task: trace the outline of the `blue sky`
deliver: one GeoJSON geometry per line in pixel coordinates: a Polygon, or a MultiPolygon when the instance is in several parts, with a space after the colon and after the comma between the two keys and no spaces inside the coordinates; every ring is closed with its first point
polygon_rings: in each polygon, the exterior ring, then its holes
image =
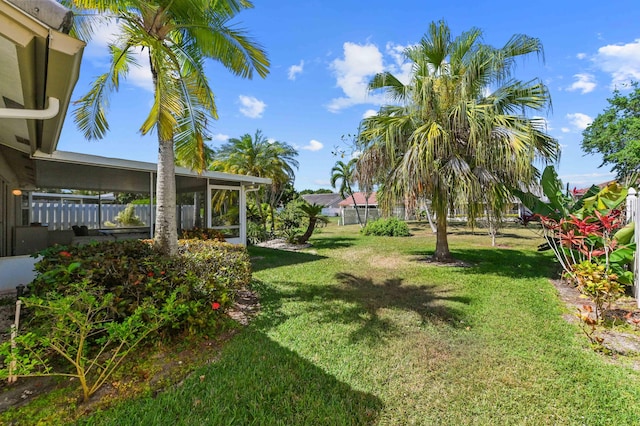
{"type": "MultiPolygon", "coordinates": [[[[246,29],[266,50],[271,61],[270,74],[264,79],[246,80],[233,76],[220,65],[212,62],[207,65],[209,81],[216,98],[219,116],[209,129],[214,138],[210,143],[214,149],[228,139],[261,130],[265,136],[291,144],[298,149],[300,167],[296,174],[295,189],[329,188],[330,169],[339,158],[332,153],[348,147],[341,141],[342,135],[353,134],[364,116],[380,108],[381,98],[366,93],[365,86],[375,73],[387,70],[400,74],[405,70],[400,54],[403,48],[417,42],[426,31],[430,22],[445,19],[454,36],[472,27],[483,29],[485,43],[502,46],[513,34],[521,33],[540,38],[545,50],[544,61],[531,57],[519,63],[514,76],[523,80],[538,77],[549,86],[553,108],[540,114],[548,121],[548,132],[559,140],[563,150],[559,168],[561,179],[572,186],[582,187],[612,179],[608,167],[599,168],[600,156],[585,156],[580,147],[582,131],[606,106],[615,86],[625,93],[625,84],[632,80],[640,80],[640,2],[634,0],[602,1],[598,0],[521,2],[490,0],[434,2],[411,0],[382,1],[324,0],[255,0],[255,8],[238,14],[237,25],[246,29]]],[[[152,97],[149,70],[143,67],[132,71],[118,93],[112,95],[108,117],[111,130],[102,141],[86,141],[77,130],[70,110],[57,149],[143,161],[155,162],[157,158],[157,140],[155,135],[141,136],[138,131],[149,109],[152,97]]],[[[88,91],[91,80],[106,70],[106,44],[116,28],[109,26],[104,28],[86,48],[80,77],[72,99],[77,99],[88,91]]]]}

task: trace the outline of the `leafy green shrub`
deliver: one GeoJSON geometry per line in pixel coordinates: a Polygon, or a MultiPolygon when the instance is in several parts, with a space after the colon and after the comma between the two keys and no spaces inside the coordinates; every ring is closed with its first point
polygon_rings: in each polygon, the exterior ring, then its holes
{"type": "Polygon", "coordinates": [[[389,218],[379,219],[369,223],[360,231],[365,235],[384,236],[403,237],[409,236],[411,235],[407,224],[394,217],[389,218]]]}
{"type": "Polygon", "coordinates": [[[604,265],[593,263],[587,259],[581,262],[573,265],[573,279],[578,289],[593,300],[596,306],[595,318],[599,320],[603,312],[605,303],[610,304],[624,294],[626,288],[618,280],[619,277],[604,265]]]}
{"type": "Polygon", "coordinates": [[[128,204],[125,209],[119,212],[114,219],[116,223],[112,223],[108,221],[104,223],[107,226],[112,226],[116,227],[121,226],[144,226],[145,224],[135,213],[135,208],[134,204],[128,204]]]}
{"type": "Polygon", "coordinates": [[[290,201],[278,214],[276,219],[277,227],[280,231],[281,235],[283,230],[286,230],[296,228],[301,228],[305,219],[305,215],[300,208],[302,205],[306,204],[304,200],[298,198],[290,201]]]}
{"type": "Polygon", "coordinates": [[[190,282],[194,291],[206,299],[219,302],[223,307],[228,306],[233,300],[233,292],[247,285],[251,279],[251,269],[250,260],[246,249],[242,246],[228,243],[198,240],[193,240],[179,240],[179,249],[180,257],[179,264],[182,269],[182,273],[190,277],[190,282]]]}
{"type": "Polygon", "coordinates": [[[213,240],[217,241],[224,242],[225,240],[223,233],[216,229],[206,228],[194,228],[189,230],[183,230],[181,234],[181,239],[192,239],[209,240],[213,240]]]}
{"type": "Polygon", "coordinates": [[[110,310],[112,320],[121,321],[133,314],[138,307],[147,302],[160,309],[167,298],[175,292],[180,313],[172,323],[163,329],[197,332],[215,323],[218,312],[231,304],[235,290],[249,283],[250,277],[249,260],[243,247],[215,241],[194,239],[181,242],[181,255],[173,258],[163,256],[153,249],[152,241],[134,240],[96,243],[82,246],[62,248],[54,247],[41,252],[42,259],[35,264],[37,275],[28,288],[30,294],[40,297],[48,297],[49,293],[66,297],[78,282],[86,280],[92,288],[99,288],[105,294],[114,294],[110,310]]]}
{"type": "Polygon", "coordinates": [[[247,240],[249,244],[256,244],[268,240],[268,234],[264,227],[260,224],[252,221],[247,221],[247,240]]]}

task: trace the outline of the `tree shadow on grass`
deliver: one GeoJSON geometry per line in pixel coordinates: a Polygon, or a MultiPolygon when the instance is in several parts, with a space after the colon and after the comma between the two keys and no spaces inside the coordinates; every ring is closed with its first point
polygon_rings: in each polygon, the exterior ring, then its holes
{"type": "Polygon", "coordinates": [[[327,258],[316,254],[294,251],[290,251],[251,246],[247,248],[250,256],[253,271],[258,271],[266,269],[315,261],[327,258]]]}
{"type": "MultiPolygon", "coordinates": [[[[491,248],[493,249],[460,249],[452,250],[452,257],[463,262],[469,266],[460,269],[463,273],[476,274],[493,274],[501,276],[517,278],[555,278],[559,275],[557,265],[551,256],[539,252],[491,248]]],[[[433,249],[423,251],[413,251],[409,253],[420,257],[416,261],[424,261],[428,265],[427,259],[433,255],[433,249]]]]}
{"type": "Polygon", "coordinates": [[[403,333],[403,326],[399,326],[389,313],[394,310],[410,311],[418,316],[422,325],[428,324],[445,325],[458,328],[465,315],[455,304],[470,304],[470,298],[453,294],[440,286],[423,284],[417,285],[405,285],[402,279],[395,277],[377,283],[373,279],[342,272],[335,275],[336,285],[326,285],[310,286],[294,282],[281,282],[278,289],[268,286],[259,287],[263,309],[260,317],[256,319],[255,325],[260,328],[268,329],[286,321],[290,315],[282,313],[281,306],[286,302],[303,302],[303,308],[316,323],[339,323],[357,326],[349,335],[351,341],[365,341],[374,344],[385,337],[403,333]]]}
{"type": "Polygon", "coordinates": [[[228,424],[247,425],[251,424],[270,425],[358,425],[375,424],[383,407],[382,401],[374,395],[355,390],[292,351],[282,346],[254,328],[247,328],[225,346],[219,360],[195,371],[181,386],[163,393],[154,398],[130,401],[114,410],[99,413],[86,424],[139,425],[217,425],[228,424]]]}
{"type": "Polygon", "coordinates": [[[311,239],[312,247],[316,249],[330,249],[345,248],[353,246],[357,238],[349,237],[344,237],[340,236],[330,237],[319,236],[319,237],[311,239]]]}

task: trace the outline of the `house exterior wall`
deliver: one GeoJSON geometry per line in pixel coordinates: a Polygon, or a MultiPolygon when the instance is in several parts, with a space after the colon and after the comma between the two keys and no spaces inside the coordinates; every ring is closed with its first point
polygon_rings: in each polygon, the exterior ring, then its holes
{"type": "Polygon", "coordinates": [[[13,243],[13,229],[19,223],[20,217],[20,208],[21,198],[12,194],[11,190],[17,187],[15,175],[0,151],[0,257],[11,255],[11,250],[13,243]]]}
{"type": "Polygon", "coordinates": [[[326,207],[322,209],[321,214],[325,216],[336,217],[334,216],[339,216],[340,214],[341,209],[338,207],[326,207]]]}
{"type": "MultiPolygon", "coordinates": [[[[339,225],[349,225],[358,224],[358,217],[355,208],[351,207],[341,209],[340,216],[339,225]]],[[[372,221],[380,218],[380,213],[376,206],[370,206],[368,213],[368,221],[372,221]]],[[[361,220],[364,222],[366,212],[364,207],[360,207],[358,210],[361,220]]]]}

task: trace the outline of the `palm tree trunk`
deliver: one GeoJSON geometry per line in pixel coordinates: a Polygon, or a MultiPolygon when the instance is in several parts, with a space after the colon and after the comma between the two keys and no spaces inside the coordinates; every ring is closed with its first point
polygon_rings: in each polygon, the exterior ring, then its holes
{"type": "Polygon", "coordinates": [[[351,195],[354,206],[356,212],[358,223],[361,227],[363,226],[361,218],[359,212],[353,192],[351,192],[351,195]]]}
{"type": "Polygon", "coordinates": [[[438,211],[436,219],[437,228],[436,239],[436,247],[435,252],[433,256],[434,260],[441,261],[445,260],[449,260],[451,256],[449,249],[447,235],[447,220],[446,203],[444,209],[438,209],[443,211],[438,211]]]}
{"type": "Polygon", "coordinates": [[[369,193],[365,193],[365,213],[364,226],[366,226],[368,222],[369,212],[369,202],[368,204],[369,193]]]}
{"type": "Polygon", "coordinates": [[[317,222],[317,218],[314,217],[309,219],[309,224],[304,234],[299,238],[298,243],[303,244],[307,242],[313,233],[315,226],[317,222]]]}
{"type": "Polygon", "coordinates": [[[425,210],[426,214],[432,233],[437,233],[437,228],[434,224],[432,220],[429,208],[425,202],[425,210]]]}
{"type": "Polygon", "coordinates": [[[159,146],[156,203],[156,219],[154,241],[154,246],[158,248],[162,253],[169,255],[176,255],[178,251],[177,239],[176,202],[175,165],[174,142],[171,140],[164,141],[159,139],[159,146]]]}
{"type": "Polygon", "coordinates": [[[275,213],[274,209],[273,204],[270,204],[270,208],[271,222],[271,233],[274,234],[275,232],[275,213]]]}

